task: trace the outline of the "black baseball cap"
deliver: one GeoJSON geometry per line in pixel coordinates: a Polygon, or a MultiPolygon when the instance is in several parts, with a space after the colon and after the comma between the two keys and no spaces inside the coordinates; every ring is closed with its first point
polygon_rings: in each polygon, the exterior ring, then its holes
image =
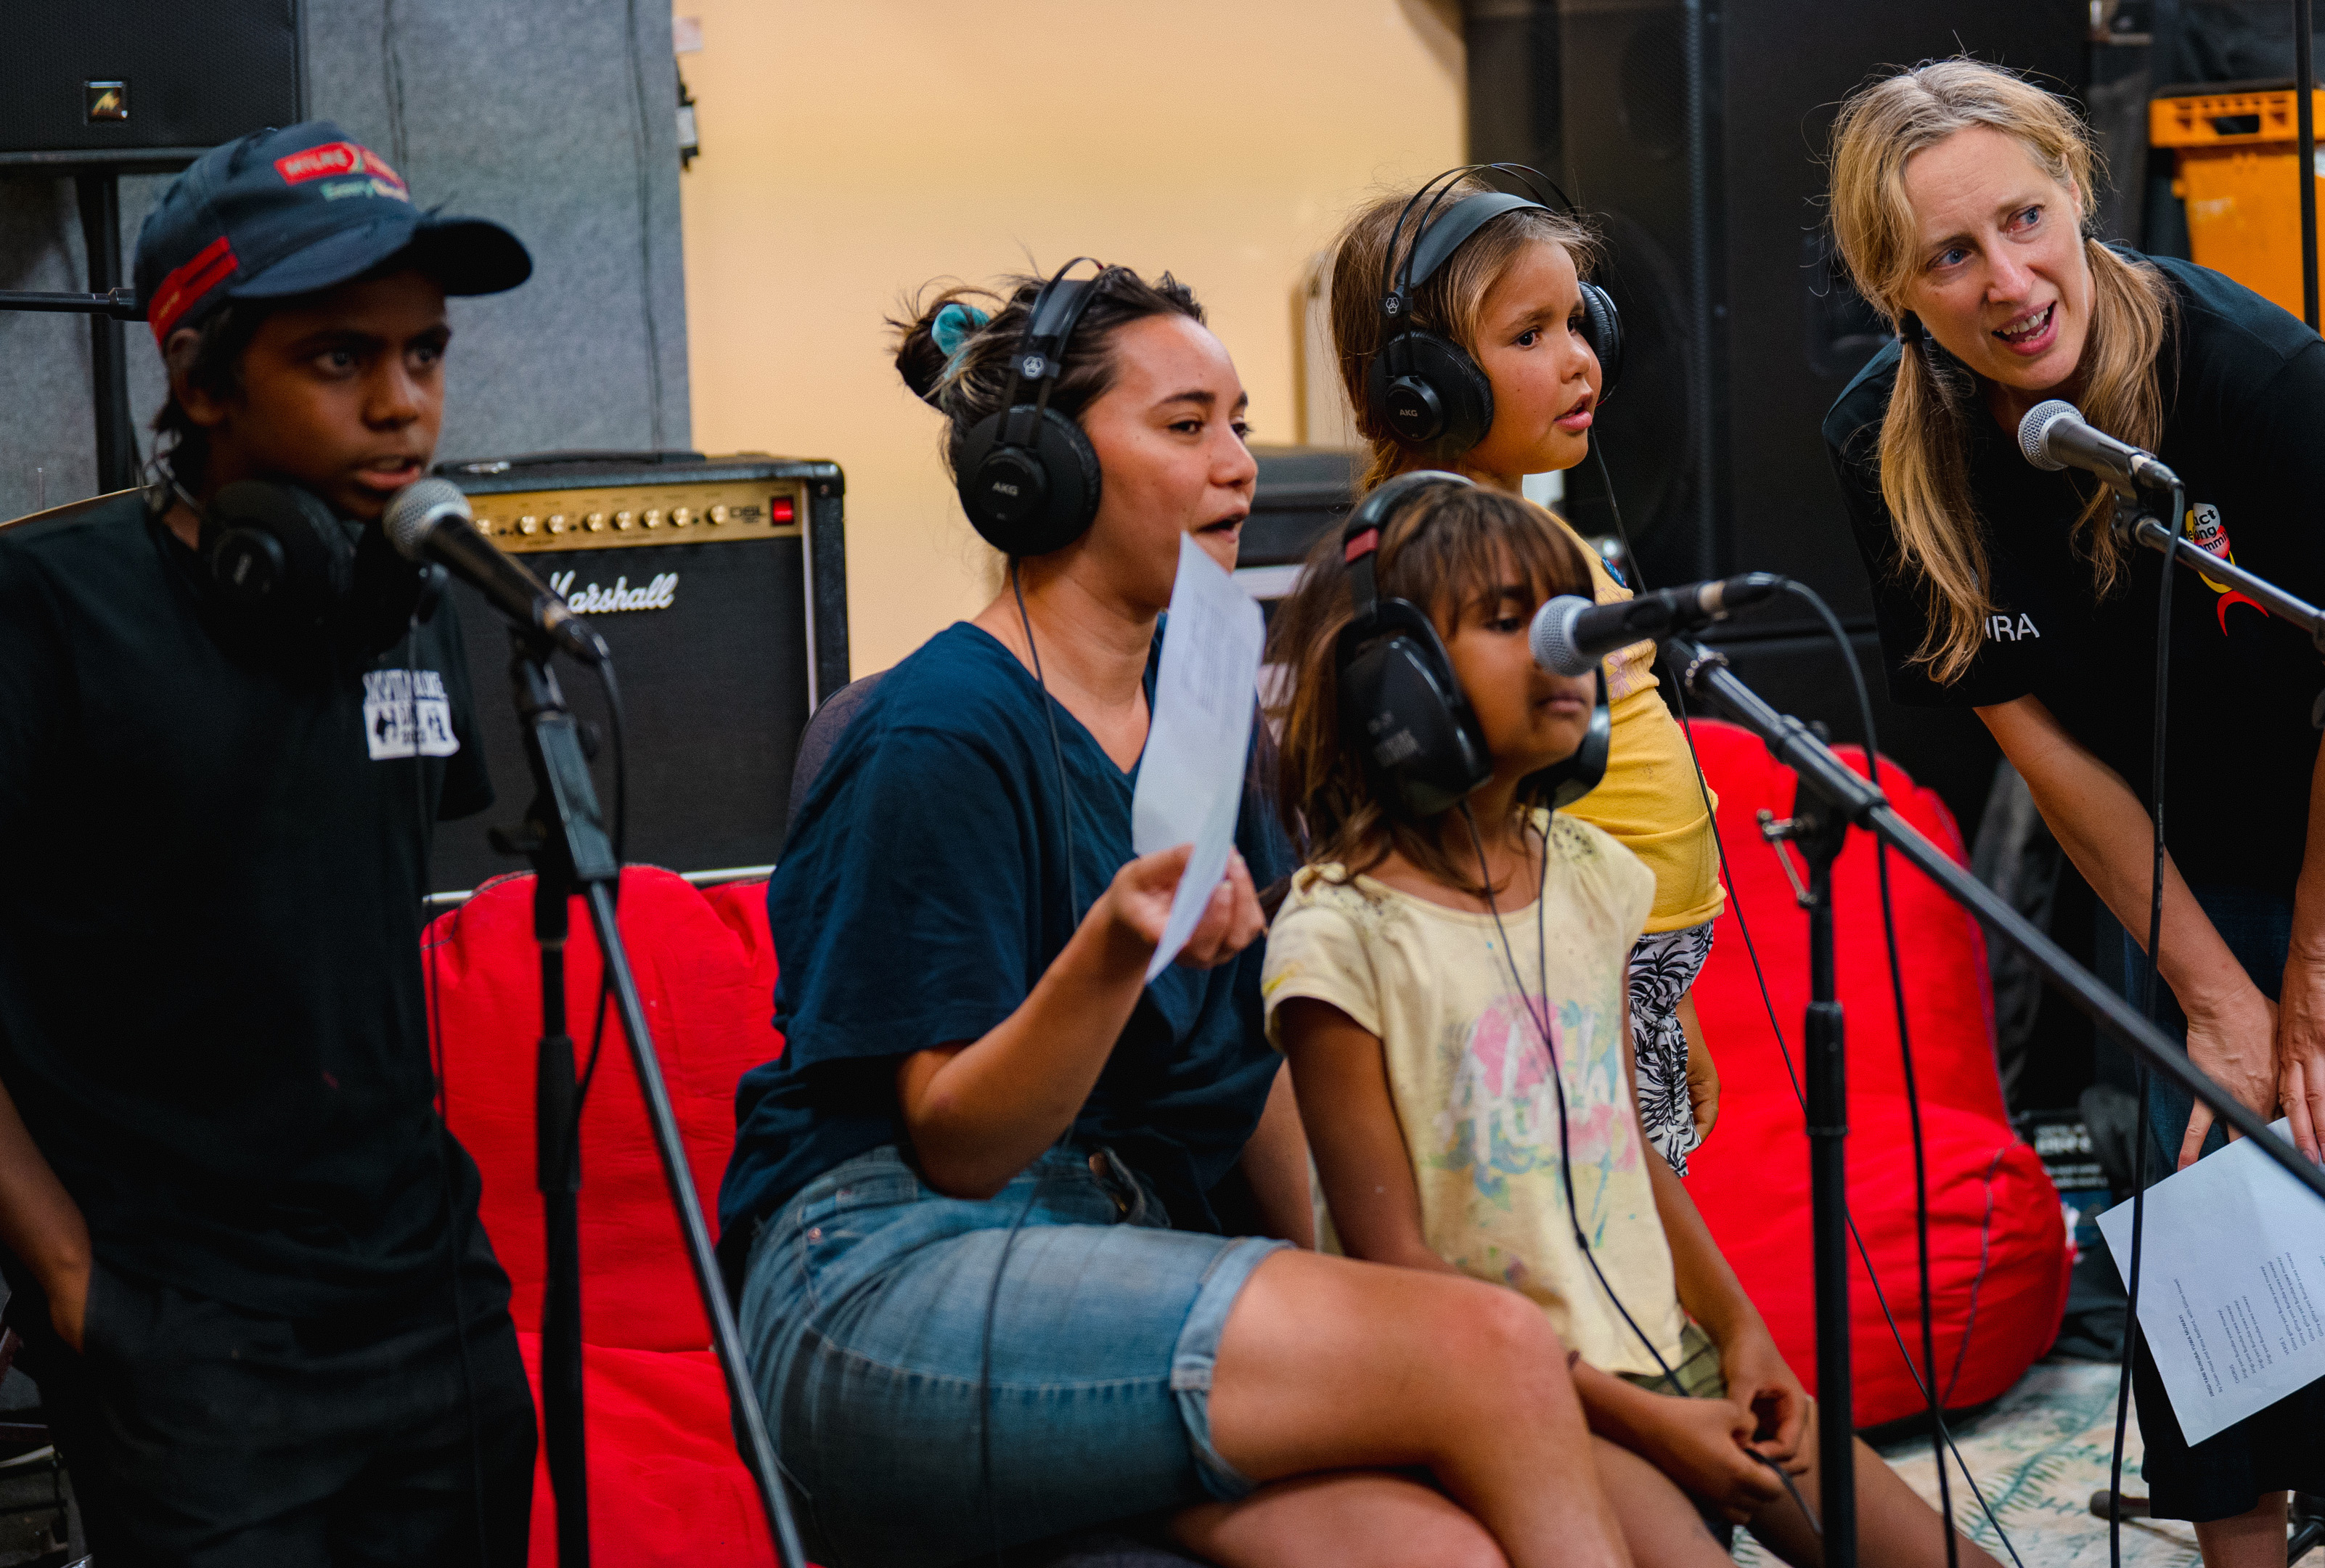
{"type": "Polygon", "coordinates": [[[176,328],[194,326],[229,299],[283,298],[329,289],[403,255],[455,296],[491,293],[515,287],[532,274],[531,255],[513,233],[495,222],[420,210],[401,174],[330,121],[310,121],[285,128],[260,131],[205,153],[168,187],[141,228],[134,268],[138,299],[159,344],[176,328]]]}

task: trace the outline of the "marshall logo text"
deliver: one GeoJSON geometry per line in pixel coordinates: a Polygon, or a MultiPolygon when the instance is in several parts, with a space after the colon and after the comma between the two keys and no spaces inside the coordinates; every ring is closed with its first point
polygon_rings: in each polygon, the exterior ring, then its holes
{"type": "Polygon", "coordinates": [[[577,615],[666,609],[673,607],[680,575],[675,572],[661,572],[642,587],[631,588],[623,576],[609,589],[595,582],[576,588],[574,570],[551,574],[550,586],[577,615]]]}

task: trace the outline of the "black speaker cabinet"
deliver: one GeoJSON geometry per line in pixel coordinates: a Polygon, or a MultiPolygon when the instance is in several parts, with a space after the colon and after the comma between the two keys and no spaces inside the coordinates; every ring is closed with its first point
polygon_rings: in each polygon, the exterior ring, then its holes
{"type": "Polygon", "coordinates": [[[298,0],[9,0],[0,31],[0,166],[88,163],[182,165],[185,156],[270,125],[287,125],[305,117],[298,0]]]}
{"type": "MultiPolygon", "coordinates": [[[[1838,102],[1877,69],[1963,52],[2043,74],[2058,90],[2080,90],[2089,8],[2080,0],[1963,0],[1943,6],[1783,0],[1492,0],[1472,19],[1472,88],[1524,101],[1471,107],[1474,158],[1562,159],[1570,195],[1601,218],[1611,254],[1602,277],[1624,317],[1626,352],[1622,382],[1595,427],[1646,581],[1655,585],[1754,569],[1784,572],[1813,585],[1850,621],[1869,617],[1870,604],[1819,431],[1829,403],[1883,341],[1883,328],[1827,257],[1821,159],[1838,102]],[[1540,72],[1554,52],[1558,81],[1511,80],[1508,61],[1524,57],[1540,72]],[[1490,30],[1496,48],[1480,64],[1478,29],[1490,30]]],[[[1586,533],[1612,533],[1612,516],[1594,469],[1589,464],[1569,474],[1569,513],[1586,533]]],[[[1772,631],[1811,624],[1788,607],[1751,621],[1772,631]]]]}
{"type": "MultiPolygon", "coordinates": [[[[440,469],[468,493],[478,525],[591,619],[611,645],[626,719],[628,859],[689,872],[771,865],[780,851],[797,739],[815,705],[848,681],[842,471],[830,462],[744,456],[712,458],[668,453],[672,459],[535,459],[449,464],[440,469]]],[[[437,890],[461,891],[526,865],[491,848],[488,828],[517,822],[531,797],[531,781],[514,706],[507,626],[472,589],[455,584],[449,609],[462,617],[481,738],[497,798],[491,811],[440,830],[430,879],[437,890]]],[[[610,722],[600,689],[588,670],[560,661],[556,670],[570,708],[602,728],[610,722]]],[[[615,784],[610,747],[603,747],[594,768],[600,799],[610,814],[615,784]]]]}

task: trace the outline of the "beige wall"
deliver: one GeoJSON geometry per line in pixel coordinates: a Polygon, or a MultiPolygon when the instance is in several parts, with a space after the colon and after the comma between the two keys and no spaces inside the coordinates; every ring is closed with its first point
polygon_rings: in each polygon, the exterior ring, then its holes
{"type": "Polygon", "coordinates": [[[1464,61],[1452,0],[1186,0],[1167,8],[1120,0],[679,0],[678,12],[700,17],[703,48],[679,62],[699,105],[702,154],[682,181],[694,439],[704,451],[758,449],[836,459],[847,470],[853,665],[858,675],[893,663],[933,632],[983,603],[995,559],[968,527],[936,458],[940,422],[892,371],[881,320],[903,290],[948,274],[979,282],[1032,258],[1049,269],[1082,252],[1152,274],[1168,267],[1198,291],[1250,391],[1255,441],[1295,440],[1295,294],[1306,260],[1376,182],[1418,180],[1460,158],[1464,61]]]}

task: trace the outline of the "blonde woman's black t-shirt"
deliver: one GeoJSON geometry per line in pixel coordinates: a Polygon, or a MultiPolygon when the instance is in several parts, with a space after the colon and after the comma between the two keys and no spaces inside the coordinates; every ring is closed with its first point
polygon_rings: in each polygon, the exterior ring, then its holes
{"type": "Polygon", "coordinates": [[[483,810],[493,798],[474,729],[458,617],[440,612],[377,659],[254,635],[223,617],[199,585],[197,559],[131,495],[85,515],[0,532],[0,1077],[42,1150],[88,1220],[97,1260],[124,1275],[282,1317],[316,1318],[397,1308],[445,1273],[448,1202],[474,1205],[475,1167],[437,1131],[418,940],[432,822],[483,810]]]}
{"type": "MultiPolygon", "coordinates": [[[[2098,481],[2088,475],[2037,470],[1980,404],[1970,421],[1969,484],[1987,551],[1994,612],[1967,673],[1941,686],[1913,658],[1932,624],[1927,579],[1900,568],[1894,524],[1879,490],[1878,439],[1902,350],[1894,342],[1878,353],[1838,399],[1822,426],[1873,589],[1890,694],[1902,704],[1937,707],[1991,706],[2032,694],[2149,803],[2159,588],[2164,558],[2141,548],[2103,601],[2076,520],[2098,481]]],[[[2179,334],[2161,365],[2167,420],[2157,453],[2185,481],[2188,537],[2313,603],[2325,599],[2325,342],[2286,311],[2219,274],[2170,258],[2154,258],[2179,296],[2179,334]]],[[[2307,635],[2237,595],[2221,592],[2182,566],[2173,582],[2165,813],[2168,845],[2190,880],[2289,893],[2302,862],[2325,666],[2307,635]]]]}

